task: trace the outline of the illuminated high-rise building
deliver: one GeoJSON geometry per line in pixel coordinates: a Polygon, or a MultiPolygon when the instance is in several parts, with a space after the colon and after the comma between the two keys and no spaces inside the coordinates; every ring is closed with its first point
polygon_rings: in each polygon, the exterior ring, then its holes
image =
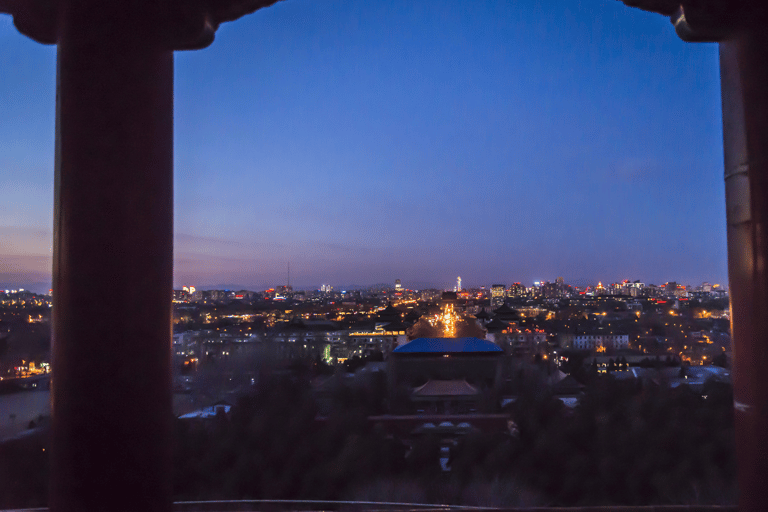
{"type": "Polygon", "coordinates": [[[507,297],[519,297],[525,295],[527,289],[520,282],[516,282],[511,285],[507,291],[507,297]]]}
{"type": "Polygon", "coordinates": [[[494,308],[499,307],[504,304],[505,298],[505,286],[501,284],[493,284],[491,287],[491,306],[494,308]]]}
{"type": "Polygon", "coordinates": [[[461,287],[461,277],[457,277],[457,282],[456,291],[459,292],[460,292],[462,288],[461,287]]]}
{"type": "Polygon", "coordinates": [[[402,290],[402,286],[401,281],[400,279],[396,279],[395,282],[395,289],[398,291],[402,290]]]}

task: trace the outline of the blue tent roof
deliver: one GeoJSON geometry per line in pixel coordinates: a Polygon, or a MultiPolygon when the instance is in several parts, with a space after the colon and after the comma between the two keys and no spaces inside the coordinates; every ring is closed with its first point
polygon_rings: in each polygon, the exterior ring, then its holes
{"type": "Polygon", "coordinates": [[[502,352],[501,348],[495,344],[489,341],[473,337],[465,337],[463,338],[418,338],[404,345],[398,347],[392,352],[397,353],[461,353],[484,352],[502,352]]]}

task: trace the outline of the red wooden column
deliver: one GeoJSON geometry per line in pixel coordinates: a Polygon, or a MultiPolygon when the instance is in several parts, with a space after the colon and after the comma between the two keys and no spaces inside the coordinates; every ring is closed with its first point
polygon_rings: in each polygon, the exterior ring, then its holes
{"type": "Polygon", "coordinates": [[[765,378],[768,365],[768,29],[763,25],[745,31],[721,44],[721,63],[726,199],[728,230],[728,256],[733,352],[734,403],[739,489],[739,510],[743,512],[764,511],[768,502],[768,383],[765,378]]]}
{"type": "Polygon", "coordinates": [[[53,291],[53,424],[50,509],[57,512],[93,510],[158,511],[171,509],[171,301],[173,249],[173,53],[147,35],[147,23],[139,10],[130,11],[120,2],[71,1],[59,3],[53,291]]]}

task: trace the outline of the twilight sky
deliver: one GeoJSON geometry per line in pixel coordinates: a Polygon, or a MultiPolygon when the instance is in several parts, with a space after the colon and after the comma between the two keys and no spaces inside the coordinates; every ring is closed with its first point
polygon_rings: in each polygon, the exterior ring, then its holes
{"type": "MultiPolygon", "coordinates": [[[[176,53],[175,116],[176,285],[238,285],[258,289],[285,283],[288,260],[294,286],[369,284],[402,279],[404,286],[451,286],[459,274],[467,286],[563,278],[575,284],[629,279],[658,284],[673,279],[690,284],[727,281],[721,121],[717,45],[681,43],[667,18],[628,8],[616,0],[501,1],[431,0],[289,0],[219,28],[215,43],[204,51],[176,53]]],[[[0,287],[49,282],[51,262],[55,81],[55,48],[36,44],[16,32],[8,15],[0,19],[0,287]]]]}

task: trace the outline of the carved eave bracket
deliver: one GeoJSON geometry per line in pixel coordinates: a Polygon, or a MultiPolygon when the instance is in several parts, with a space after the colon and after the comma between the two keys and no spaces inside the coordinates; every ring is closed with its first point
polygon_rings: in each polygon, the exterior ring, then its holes
{"type": "Polygon", "coordinates": [[[0,0],[0,13],[10,14],[13,18],[14,24],[19,32],[37,42],[44,44],[56,44],[58,39],[57,34],[58,14],[57,9],[58,5],[55,0],[0,0]]]}
{"type": "MultiPolygon", "coordinates": [[[[126,16],[133,20],[141,20],[135,30],[146,39],[152,39],[171,50],[191,50],[204,48],[213,42],[216,31],[221,23],[235,20],[262,8],[272,5],[281,0],[148,0],[128,3],[121,5],[119,1],[105,0],[91,2],[93,10],[125,11],[126,16]]],[[[38,42],[45,44],[56,44],[58,40],[62,6],[69,3],[65,0],[0,0],[0,12],[13,15],[14,24],[20,33],[38,42]]],[[[89,2],[82,2],[76,9],[83,9],[82,5],[89,2]]]]}
{"type": "Polygon", "coordinates": [[[158,8],[158,19],[164,20],[157,26],[163,40],[174,50],[192,50],[204,48],[213,42],[216,31],[221,23],[237,20],[262,8],[270,6],[282,0],[168,0],[158,8]]]}
{"type": "Polygon", "coordinates": [[[622,0],[626,5],[661,14],[669,17],[679,37],[686,42],[719,42],[728,39],[738,32],[752,24],[756,21],[748,7],[748,0],[622,0]]]}

